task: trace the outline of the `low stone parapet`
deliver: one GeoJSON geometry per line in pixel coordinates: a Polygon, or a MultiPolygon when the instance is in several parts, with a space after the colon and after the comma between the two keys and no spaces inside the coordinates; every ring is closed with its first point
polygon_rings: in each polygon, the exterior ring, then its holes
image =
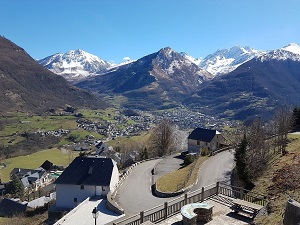
{"type": "Polygon", "coordinates": [[[181,214],[183,218],[183,224],[186,225],[197,225],[197,222],[208,222],[212,220],[213,211],[213,207],[215,206],[205,203],[193,203],[185,205],[181,209],[181,214]]]}

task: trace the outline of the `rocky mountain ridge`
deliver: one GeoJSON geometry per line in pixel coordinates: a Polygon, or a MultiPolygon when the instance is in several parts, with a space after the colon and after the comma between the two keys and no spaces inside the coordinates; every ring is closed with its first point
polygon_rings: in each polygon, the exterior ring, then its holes
{"type": "Polygon", "coordinates": [[[18,111],[36,113],[43,113],[52,109],[62,108],[68,105],[75,106],[73,107],[81,106],[101,108],[105,106],[105,103],[98,98],[91,94],[68,83],[64,78],[53,73],[43,67],[27,54],[25,50],[4,37],[0,37],[0,103],[1,101],[0,112],[4,113],[9,112],[16,112],[18,111]]]}
{"type": "Polygon", "coordinates": [[[180,54],[168,47],[166,47],[155,53],[146,56],[132,63],[115,68],[100,76],[90,78],[78,83],[77,86],[95,92],[116,95],[121,94],[128,99],[125,101],[124,106],[128,107],[148,109],[156,109],[162,107],[165,103],[169,105],[176,105],[180,104],[178,101],[186,96],[199,89],[201,83],[212,78],[211,74],[200,69],[197,65],[186,59],[180,54]]]}

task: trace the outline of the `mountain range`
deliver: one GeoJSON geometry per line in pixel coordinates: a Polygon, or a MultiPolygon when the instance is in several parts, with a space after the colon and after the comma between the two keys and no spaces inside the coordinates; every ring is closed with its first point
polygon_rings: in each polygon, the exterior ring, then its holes
{"type": "Polygon", "coordinates": [[[180,105],[180,103],[186,96],[191,94],[199,89],[201,83],[210,79],[213,77],[210,73],[201,69],[195,64],[185,58],[180,54],[168,47],[166,47],[155,53],[146,56],[134,62],[111,69],[104,74],[86,79],[76,84],[78,87],[95,92],[113,95],[121,95],[126,98],[123,104],[124,107],[137,108],[145,110],[159,109],[172,107],[180,105]]]}
{"type": "Polygon", "coordinates": [[[25,50],[4,37],[0,37],[0,110],[1,113],[8,112],[15,112],[19,111],[35,113],[43,113],[51,109],[64,108],[67,104],[76,107],[81,106],[101,108],[105,105],[102,100],[86,91],[72,85],[64,79],[64,78],[53,73],[39,64],[31,57],[27,54],[25,50]]]}
{"type": "Polygon", "coordinates": [[[243,120],[252,116],[269,117],[277,109],[281,107],[292,107],[300,104],[300,46],[296,44],[291,44],[285,47],[265,53],[248,61],[241,65],[231,72],[223,76],[219,76],[203,85],[197,93],[191,97],[187,98],[185,102],[189,107],[201,109],[207,112],[216,112],[222,117],[230,117],[243,120]]]}
{"type": "Polygon", "coordinates": [[[72,50],[64,54],[56,54],[39,61],[40,65],[34,60],[20,47],[4,38],[0,38],[0,58],[1,100],[2,104],[0,110],[19,110],[40,112],[47,109],[61,107],[66,104],[98,107],[105,105],[101,99],[89,93],[95,92],[111,99],[117,99],[121,106],[132,109],[153,110],[184,106],[193,109],[223,117],[228,117],[236,119],[245,119],[256,115],[269,117],[275,109],[281,106],[294,106],[300,104],[300,46],[294,43],[279,49],[270,51],[258,51],[248,47],[242,47],[236,46],[226,50],[219,50],[203,59],[196,59],[184,53],[179,53],[168,47],[163,48],[156,52],[145,56],[138,60],[127,62],[121,65],[114,65],[81,50],[72,50]],[[66,77],[78,87],[73,86],[65,80],[62,76],[66,77]],[[59,76],[48,70],[56,71],[59,76]]]}
{"type": "Polygon", "coordinates": [[[249,47],[234,47],[227,50],[218,51],[204,59],[197,66],[193,59],[185,54],[176,52],[169,47],[164,48],[157,52],[144,57],[132,63],[109,70],[104,74],[81,81],[76,86],[95,92],[108,94],[114,96],[118,95],[123,97],[122,105],[126,107],[143,109],[144,110],[161,109],[183,105],[193,109],[212,114],[216,114],[222,117],[230,117],[236,119],[243,119],[257,115],[268,117],[278,108],[282,106],[292,106],[300,104],[299,90],[300,86],[300,72],[299,68],[300,46],[293,43],[280,49],[269,51],[260,51],[254,50],[249,47]],[[219,73],[212,74],[198,66],[206,61],[209,68],[221,68],[217,65],[223,65],[223,71],[231,71],[225,74],[219,73]]]}
{"type": "MultiPolygon", "coordinates": [[[[88,77],[104,74],[110,69],[134,62],[136,60],[127,61],[120,64],[113,64],[87,52],[77,49],[79,50],[71,50],[65,53],[58,53],[37,61],[51,71],[66,78],[69,81],[75,83],[88,77]]],[[[183,52],[180,53],[184,58],[192,62],[200,67],[200,69],[207,71],[214,76],[221,75],[231,72],[240,65],[251,59],[267,52],[265,51],[255,50],[247,46],[244,47],[238,46],[231,47],[233,48],[218,50],[202,59],[197,59],[183,52]]]]}

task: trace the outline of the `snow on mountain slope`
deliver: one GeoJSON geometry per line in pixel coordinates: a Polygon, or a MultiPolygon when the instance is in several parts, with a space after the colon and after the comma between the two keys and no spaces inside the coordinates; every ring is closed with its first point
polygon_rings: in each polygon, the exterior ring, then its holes
{"type": "Polygon", "coordinates": [[[262,61],[262,62],[270,60],[285,60],[289,59],[293,61],[300,61],[300,47],[299,45],[295,43],[292,43],[282,48],[276,50],[270,51],[269,52],[258,57],[258,60],[262,61]]]}
{"type": "Polygon", "coordinates": [[[295,54],[299,54],[300,56],[300,45],[299,45],[295,43],[290,43],[290,44],[282,48],[281,49],[291,52],[295,54]]]}
{"type": "Polygon", "coordinates": [[[242,64],[248,61],[253,58],[265,53],[264,51],[255,50],[251,48],[248,46],[242,47],[238,46],[234,46],[234,47],[227,49],[218,50],[212,54],[211,54],[207,56],[200,62],[199,67],[209,72],[214,75],[220,75],[228,73],[232,71],[242,64]]]}
{"type": "Polygon", "coordinates": [[[71,50],[65,53],[58,53],[37,61],[42,65],[47,68],[51,71],[66,78],[67,80],[72,81],[76,81],[87,77],[95,74],[100,71],[103,71],[112,66],[112,64],[105,61],[96,56],[82,50],[78,49],[79,50],[71,50]]]}
{"type": "Polygon", "coordinates": [[[200,68],[192,61],[186,57],[181,53],[179,53],[175,51],[169,47],[166,47],[161,49],[158,53],[157,58],[154,60],[156,64],[154,69],[155,71],[158,67],[159,69],[157,71],[163,70],[163,73],[158,73],[165,77],[172,77],[176,71],[188,71],[191,73],[197,74],[199,77],[199,82],[201,83],[202,81],[211,79],[213,77],[211,74],[204,70],[200,68]]]}
{"type": "Polygon", "coordinates": [[[197,65],[199,65],[203,59],[201,58],[195,58],[191,56],[184,52],[180,52],[181,55],[186,59],[192,62],[197,65]]]}

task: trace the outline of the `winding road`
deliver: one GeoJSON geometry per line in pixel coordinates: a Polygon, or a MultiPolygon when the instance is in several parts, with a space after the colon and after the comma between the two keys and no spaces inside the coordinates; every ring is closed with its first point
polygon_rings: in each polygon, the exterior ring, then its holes
{"type": "MultiPolygon", "coordinates": [[[[126,216],[133,215],[145,210],[152,208],[161,204],[175,198],[160,198],[153,196],[151,190],[152,178],[151,171],[154,167],[161,159],[155,160],[147,161],[136,166],[123,183],[118,189],[116,199],[118,203],[125,211],[126,216]]],[[[215,183],[218,181],[229,182],[230,180],[231,171],[234,165],[234,159],[232,151],[225,151],[209,158],[201,167],[197,184],[193,187],[191,191],[201,188],[202,186],[206,186],[210,184],[215,183]]]]}

